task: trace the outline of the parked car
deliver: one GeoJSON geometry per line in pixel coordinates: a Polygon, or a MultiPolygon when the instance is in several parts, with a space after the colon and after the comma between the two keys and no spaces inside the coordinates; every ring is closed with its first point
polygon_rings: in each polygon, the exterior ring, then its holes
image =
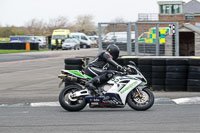
{"type": "Polygon", "coordinates": [[[91,40],[83,33],[71,33],[71,38],[75,38],[79,40],[80,42],[80,47],[83,48],[90,48],[91,46],[91,40]]]}
{"type": "Polygon", "coordinates": [[[69,38],[71,39],[67,39],[63,42],[62,46],[62,50],[66,50],[70,49],[79,50],[80,48],[80,43],[77,39],[69,38]]]}

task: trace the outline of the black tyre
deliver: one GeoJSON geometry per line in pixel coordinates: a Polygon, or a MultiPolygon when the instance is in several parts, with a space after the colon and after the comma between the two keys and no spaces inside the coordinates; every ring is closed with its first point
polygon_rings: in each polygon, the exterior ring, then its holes
{"type": "Polygon", "coordinates": [[[187,89],[188,88],[184,85],[166,85],[165,87],[165,91],[186,91],[187,89]]]}
{"type": "Polygon", "coordinates": [[[152,72],[141,72],[145,78],[152,78],[152,72]]]}
{"type": "Polygon", "coordinates": [[[200,66],[189,66],[189,72],[200,72],[200,66]]]}
{"type": "Polygon", "coordinates": [[[188,66],[166,66],[166,71],[169,72],[187,72],[188,70],[188,66]]]}
{"type": "Polygon", "coordinates": [[[167,72],[166,74],[166,78],[171,79],[187,79],[187,73],[183,73],[173,72],[167,72]]]}
{"type": "Polygon", "coordinates": [[[81,65],[85,63],[84,62],[82,58],[66,58],[64,61],[65,64],[77,65],[81,65]]]}
{"type": "Polygon", "coordinates": [[[152,72],[165,72],[166,70],[166,66],[152,66],[152,72]]]}
{"type": "Polygon", "coordinates": [[[188,79],[187,84],[188,82],[188,86],[199,86],[200,89],[200,79],[188,79]]]}
{"type": "Polygon", "coordinates": [[[189,59],[189,65],[194,66],[200,66],[200,59],[189,59]]]}
{"type": "Polygon", "coordinates": [[[66,87],[70,85],[74,85],[74,83],[72,82],[66,82],[64,83],[65,87],[66,87]]]}
{"type": "Polygon", "coordinates": [[[138,65],[139,70],[142,72],[151,72],[152,70],[152,66],[150,65],[138,65]]]}
{"type": "Polygon", "coordinates": [[[173,85],[179,86],[183,86],[187,85],[187,79],[166,79],[165,84],[168,85],[172,85],[175,86],[173,85]]]}
{"type": "Polygon", "coordinates": [[[200,72],[189,72],[188,75],[188,79],[199,79],[200,81],[200,72]]]}
{"type": "Polygon", "coordinates": [[[155,66],[165,66],[166,64],[166,59],[164,58],[159,58],[157,59],[153,59],[152,61],[152,65],[155,66]]]}
{"type": "Polygon", "coordinates": [[[139,111],[143,111],[148,109],[151,108],[154,103],[154,96],[152,92],[147,88],[146,88],[141,91],[141,92],[143,96],[141,97],[138,95],[137,94],[136,90],[131,91],[128,95],[127,98],[127,102],[130,107],[135,110],[139,111]]]}
{"type": "Polygon", "coordinates": [[[65,70],[82,70],[84,68],[80,65],[67,65],[69,64],[65,65],[65,70]]]}
{"type": "Polygon", "coordinates": [[[60,92],[59,97],[59,102],[60,104],[65,110],[70,111],[79,111],[83,109],[86,105],[87,104],[84,97],[72,98],[71,96],[73,92],[83,89],[80,86],[76,85],[70,85],[66,87],[60,92]]]}
{"type": "Polygon", "coordinates": [[[138,65],[152,65],[152,59],[148,58],[139,58],[138,61],[138,65]]]}
{"type": "Polygon", "coordinates": [[[165,72],[152,72],[152,78],[159,78],[164,79],[165,77],[165,72]]]}
{"type": "Polygon", "coordinates": [[[152,90],[155,91],[164,91],[165,89],[165,85],[152,85],[152,90]]]}
{"type": "Polygon", "coordinates": [[[152,81],[152,85],[165,85],[165,79],[157,79],[153,78],[152,81]]]}
{"type": "Polygon", "coordinates": [[[188,65],[188,59],[166,59],[166,65],[188,65]]]}
{"type": "Polygon", "coordinates": [[[187,86],[187,91],[194,92],[200,92],[200,86],[187,86]]]}

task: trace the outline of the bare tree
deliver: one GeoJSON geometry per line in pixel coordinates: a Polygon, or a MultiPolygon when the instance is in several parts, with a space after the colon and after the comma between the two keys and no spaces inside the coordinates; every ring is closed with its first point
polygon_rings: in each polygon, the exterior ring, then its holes
{"type": "MultiPolygon", "coordinates": [[[[124,24],[110,24],[106,27],[106,31],[109,32],[115,32],[126,31],[126,25],[124,24]]],[[[118,23],[123,23],[127,21],[125,19],[121,17],[118,17],[112,20],[111,21],[111,22],[118,23]]]]}
{"type": "Polygon", "coordinates": [[[68,18],[63,16],[59,16],[59,17],[52,19],[50,19],[48,23],[46,28],[48,28],[49,32],[51,32],[56,29],[69,28],[71,25],[69,22],[68,18]]]}
{"type": "Polygon", "coordinates": [[[89,34],[93,32],[96,32],[97,28],[96,30],[95,22],[93,20],[93,16],[89,15],[81,15],[79,16],[78,16],[75,22],[76,31],[79,31],[84,33],[89,34]]]}
{"type": "Polygon", "coordinates": [[[117,17],[115,19],[111,20],[111,22],[122,23],[127,21],[122,17],[117,17]]]}
{"type": "Polygon", "coordinates": [[[31,35],[43,35],[44,34],[45,24],[42,20],[33,19],[29,21],[25,24],[26,32],[26,34],[31,35]]]}

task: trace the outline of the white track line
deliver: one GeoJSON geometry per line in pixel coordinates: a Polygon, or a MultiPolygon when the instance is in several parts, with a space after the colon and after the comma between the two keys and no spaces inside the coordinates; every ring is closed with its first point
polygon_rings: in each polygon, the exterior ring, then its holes
{"type": "Polygon", "coordinates": [[[177,104],[200,104],[200,97],[187,97],[189,98],[184,98],[172,99],[172,101],[173,101],[177,104]]]}
{"type": "MultiPolygon", "coordinates": [[[[189,97],[185,98],[179,98],[175,99],[165,98],[156,98],[155,101],[155,105],[170,104],[186,105],[189,104],[200,104],[200,97],[189,97]]],[[[55,102],[43,102],[23,104],[14,104],[10,105],[6,104],[1,104],[0,107],[21,107],[25,106],[38,107],[56,107],[60,106],[59,102],[57,101],[55,102]]]]}

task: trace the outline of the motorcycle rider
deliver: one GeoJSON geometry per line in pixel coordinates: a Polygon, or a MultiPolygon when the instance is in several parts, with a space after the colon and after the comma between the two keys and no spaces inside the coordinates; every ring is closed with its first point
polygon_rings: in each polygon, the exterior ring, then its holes
{"type": "Polygon", "coordinates": [[[114,71],[112,70],[108,70],[109,66],[110,65],[114,66],[116,69],[122,71],[123,69],[123,67],[116,62],[114,61],[118,58],[120,50],[119,51],[119,47],[114,44],[110,44],[106,49],[106,51],[101,53],[91,62],[90,62],[86,68],[85,73],[86,74],[91,77],[93,77],[94,78],[90,80],[86,83],[86,87],[93,90],[97,93],[98,93],[97,90],[98,92],[97,86],[102,84],[106,82],[113,77],[114,73],[114,71]]]}

